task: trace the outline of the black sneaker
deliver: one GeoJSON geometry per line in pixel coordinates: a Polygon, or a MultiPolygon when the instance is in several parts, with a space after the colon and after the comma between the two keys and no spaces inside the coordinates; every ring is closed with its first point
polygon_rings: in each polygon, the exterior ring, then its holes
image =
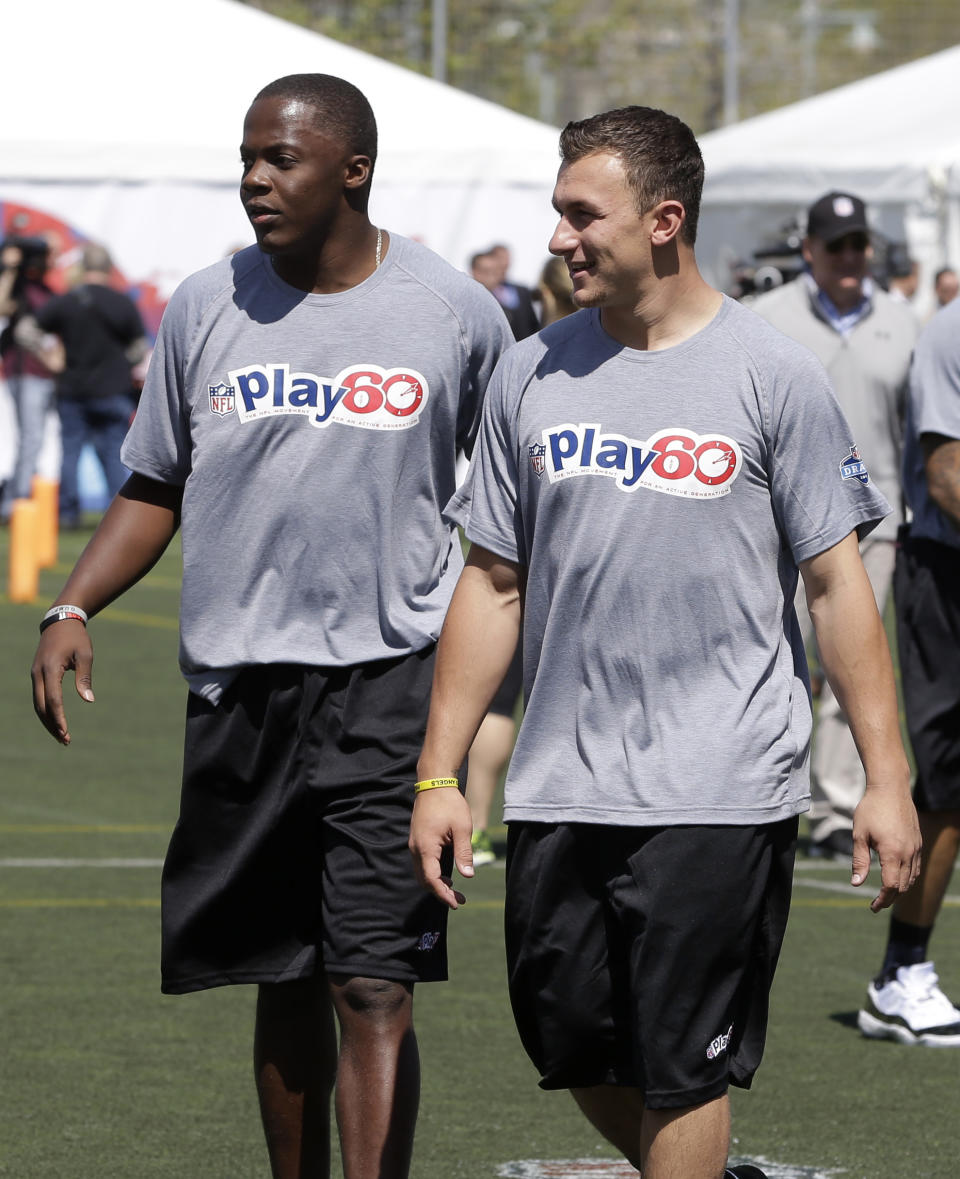
{"type": "Polygon", "coordinates": [[[729,1177],[733,1177],[733,1179],[767,1179],[766,1174],[756,1167],[749,1164],[745,1164],[731,1168],[727,1168],[725,1172],[725,1179],[729,1177]]]}

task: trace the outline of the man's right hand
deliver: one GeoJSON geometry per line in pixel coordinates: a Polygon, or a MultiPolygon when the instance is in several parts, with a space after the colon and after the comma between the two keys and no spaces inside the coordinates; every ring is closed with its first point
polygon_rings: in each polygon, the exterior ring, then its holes
{"type": "Polygon", "coordinates": [[[421,792],[416,796],[412,815],[409,847],[414,860],[414,868],[420,884],[429,889],[445,904],[454,909],[465,903],[465,895],[453,889],[451,878],[442,875],[441,857],[445,848],[452,846],[455,864],[461,876],[468,878],[474,876],[473,857],[471,844],[472,822],[469,805],[458,789],[451,787],[444,787],[421,792]]]}
{"type": "Polygon", "coordinates": [[[31,671],[34,709],[41,722],[54,738],[64,745],[69,745],[71,738],[67,725],[63,701],[63,679],[66,672],[72,669],[75,675],[75,684],[78,695],[87,702],[94,702],[92,683],[93,650],[86,626],[78,620],[65,620],[48,627],[41,636],[31,671]]]}

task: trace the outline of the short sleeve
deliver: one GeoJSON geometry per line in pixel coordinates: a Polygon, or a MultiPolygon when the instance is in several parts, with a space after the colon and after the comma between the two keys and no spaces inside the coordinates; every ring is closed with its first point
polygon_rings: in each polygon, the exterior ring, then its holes
{"type": "Polygon", "coordinates": [[[515,414],[507,407],[510,363],[503,359],[493,374],[484,403],[478,440],[466,479],[447,505],[445,516],[452,522],[461,526],[469,540],[510,561],[526,564],[526,552],[519,503],[518,471],[515,414]]]}
{"type": "Polygon", "coordinates": [[[513,337],[503,311],[493,296],[478,284],[476,305],[468,309],[470,313],[467,362],[462,385],[457,424],[457,449],[468,456],[472,454],[480,423],[484,397],[496,365],[504,351],[513,343],[513,337]]]}
{"type": "Polygon", "coordinates": [[[960,349],[956,345],[957,332],[960,328],[960,316],[950,308],[938,314],[920,338],[915,354],[910,376],[910,412],[917,437],[927,433],[939,434],[952,439],[960,439],[960,349]]]}
{"type": "Polygon", "coordinates": [[[180,289],[170,301],[162,319],[155,349],[151,358],[137,412],[121,451],[121,459],[130,470],[165,483],[183,486],[191,471],[191,440],[185,409],[184,384],[187,325],[187,301],[180,289]]]}
{"type": "Polygon", "coordinates": [[[856,529],[862,539],[892,510],[869,476],[870,455],[860,451],[824,371],[813,355],[798,351],[791,356],[770,390],[771,419],[769,436],[771,496],[778,525],[797,565],[825,551],[856,529]]]}

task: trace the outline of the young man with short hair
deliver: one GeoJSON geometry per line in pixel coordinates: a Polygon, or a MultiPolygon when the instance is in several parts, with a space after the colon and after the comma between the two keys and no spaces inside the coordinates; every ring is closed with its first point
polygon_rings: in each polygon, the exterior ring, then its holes
{"type": "Polygon", "coordinates": [[[580,310],[510,350],[491,381],[476,455],[467,482],[447,508],[474,543],[443,628],[410,842],[421,879],[453,909],[462,901],[440,863],[449,846],[463,875],[471,875],[469,807],[449,783],[506,669],[521,627],[527,706],[505,789],[509,829],[506,922],[510,994],[522,1040],[548,1088],[569,1088],[591,1122],[649,1179],[718,1179],[725,1174],[729,1140],[728,1084],[749,1086],[763,1049],[769,992],[788,910],[798,813],[807,807],[811,715],[805,658],[792,602],[800,567],[826,668],[852,722],[869,780],[855,823],[854,884],[865,881],[872,847],[880,857],[883,885],[871,908],[883,908],[916,877],[919,845],[887,645],[856,543],[888,510],[855,449],[822,369],[808,353],[705,283],[695,266],[694,245],[703,171],[699,148],[686,125],[661,111],[631,106],[567,126],[554,196],[559,222],[549,248],[567,261],[580,310]]]}
{"type": "Polygon", "coordinates": [[[74,668],[79,695],[92,701],[90,640],[84,622],[149,570],[180,526],[184,558],[180,661],[189,685],[182,806],[164,868],[162,986],[170,994],[241,982],[259,984],[254,1058],[262,1114],[274,1179],[329,1175],[329,1100],[334,1082],[345,1179],[402,1179],[408,1175],[420,1084],[412,1014],[413,984],[446,977],[445,909],[416,886],[406,847],[415,759],[423,737],[435,642],[462,560],[456,531],[440,517],[453,490],[457,449],[472,447],[485,383],[511,335],[492,296],[421,246],[372,225],[366,212],[378,141],[373,113],[360,90],[338,78],[313,73],[282,78],[260,91],[243,124],[241,196],[259,243],[191,277],[179,288],[166,312],[136,419],[122,454],[133,475],[114,501],[45,621],[33,672],[35,709],[48,730],[65,745],[70,741],[62,700],[63,672],[74,668]]]}

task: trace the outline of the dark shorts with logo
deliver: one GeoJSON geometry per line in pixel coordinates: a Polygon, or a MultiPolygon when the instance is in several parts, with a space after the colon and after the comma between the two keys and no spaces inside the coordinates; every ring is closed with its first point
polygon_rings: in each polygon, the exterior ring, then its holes
{"type": "Polygon", "coordinates": [[[926,539],[910,539],[905,528],[901,530],[894,577],[898,646],[906,720],[917,769],[914,797],[919,811],[944,811],[960,809],[960,550],[926,539]]]}
{"type": "Polygon", "coordinates": [[[165,861],[162,889],[162,990],[180,993],[232,983],[284,982],[325,972],[412,982],[446,978],[446,908],[417,885],[407,845],[416,763],[423,740],[434,658],[433,647],[412,655],[340,669],[277,664],[243,669],[216,707],[191,693],[188,704],[181,813],[165,861]]]}
{"type": "Polygon", "coordinates": [[[520,1036],[547,1089],[588,1087],[604,1084],[639,1087],[649,1108],[685,1108],[723,1095],[730,1084],[748,1088],[764,1049],[770,989],[787,922],[797,831],[797,818],[760,826],[613,827],[589,824],[509,823],[506,926],[510,995],[520,1036]]]}

